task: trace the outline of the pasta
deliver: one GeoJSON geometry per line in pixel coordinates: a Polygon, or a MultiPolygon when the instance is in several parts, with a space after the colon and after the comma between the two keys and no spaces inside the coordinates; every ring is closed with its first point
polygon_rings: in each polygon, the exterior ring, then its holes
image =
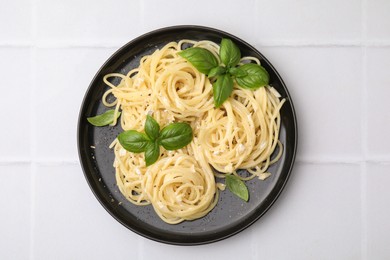
{"type": "MultiPolygon", "coordinates": [[[[161,158],[154,164],[147,167],[144,158],[144,154],[127,152],[116,139],[110,144],[115,154],[114,166],[116,174],[116,181],[120,191],[129,201],[136,205],[151,205],[162,220],[170,224],[174,224],[203,217],[213,209],[218,200],[218,190],[224,190],[224,185],[216,180],[230,174],[234,174],[245,180],[251,179],[256,177],[263,180],[270,175],[266,170],[281,157],[283,147],[279,140],[280,116],[279,112],[285,100],[270,86],[262,87],[254,91],[240,88],[235,85],[232,95],[218,108],[214,108],[212,82],[178,54],[183,48],[184,44],[208,49],[218,59],[219,45],[210,41],[200,41],[182,40],[178,42],[171,42],[152,54],[142,57],[139,67],[133,69],[126,74],[113,73],[105,76],[104,81],[110,88],[103,94],[103,104],[109,107],[115,107],[115,113],[121,112],[120,123],[123,130],[132,130],[143,131],[147,114],[151,115],[162,126],[172,122],[187,122],[193,129],[193,141],[184,148],[173,151],[161,150],[161,158]],[[242,177],[237,173],[237,169],[247,169],[250,176],[242,177]],[[113,78],[120,78],[119,84],[112,83],[113,78]],[[115,101],[110,102],[112,95],[115,101]]],[[[259,64],[259,59],[252,57],[242,57],[241,63],[253,62],[259,64]]]]}

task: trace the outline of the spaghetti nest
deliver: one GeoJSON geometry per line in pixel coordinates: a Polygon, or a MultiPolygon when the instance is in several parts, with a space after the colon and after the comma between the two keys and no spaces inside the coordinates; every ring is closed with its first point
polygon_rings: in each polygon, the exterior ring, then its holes
{"type": "MultiPolygon", "coordinates": [[[[223,184],[216,182],[215,177],[223,178],[227,174],[237,174],[237,169],[247,169],[250,174],[245,180],[257,177],[264,180],[268,175],[267,168],[279,159],[282,153],[282,146],[279,141],[280,115],[279,111],[284,101],[272,87],[268,86],[260,88],[254,91],[242,89],[235,86],[232,96],[219,108],[215,108],[213,103],[212,82],[178,54],[185,44],[208,49],[218,59],[219,45],[209,41],[197,41],[184,40],[169,43],[152,54],[142,57],[139,66],[125,74],[114,73],[104,76],[104,82],[111,88],[103,95],[103,102],[106,106],[115,107],[115,114],[121,111],[120,122],[123,129],[143,131],[146,117],[149,113],[162,126],[172,122],[185,122],[191,125],[194,136],[193,141],[185,148],[174,151],[161,150],[161,157],[154,165],[146,166],[143,154],[137,154],[126,151],[116,139],[111,145],[115,154],[114,164],[117,184],[122,194],[131,202],[137,205],[146,205],[151,204],[162,220],[168,223],[173,224],[202,217],[212,210],[218,199],[218,189],[224,189],[223,184]],[[119,83],[112,83],[116,78],[120,78],[119,83]],[[113,95],[115,98],[113,102],[109,101],[113,95]],[[276,149],[278,154],[273,155],[276,149]]],[[[240,62],[255,62],[260,64],[259,60],[253,57],[243,57],[240,62]]]]}

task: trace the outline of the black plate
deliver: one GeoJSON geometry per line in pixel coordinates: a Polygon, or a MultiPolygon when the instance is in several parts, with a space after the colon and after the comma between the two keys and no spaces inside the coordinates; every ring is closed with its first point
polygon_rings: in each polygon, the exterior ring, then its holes
{"type": "Polygon", "coordinates": [[[149,239],[171,244],[186,245],[204,244],[220,240],[236,234],[256,221],[272,206],[286,184],[294,162],[297,144],[297,128],[295,114],[291,98],[286,87],[278,73],[266,58],[254,48],[242,40],[228,33],[215,29],[197,26],[176,26],[160,29],[143,35],[128,43],[113,54],[97,73],[90,85],[84,98],[79,116],[78,129],[78,142],[79,156],[84,173],[88,183],[97,198],[103,206],[112,216],[129,229],[149,239]],[[115,178],[115,172],[113,167],[114,155],[108,146],[122,130],[120,126],[112,127],[94,127],[87,122],[86,118],[102,113],[106,110],[101,101],[102,95],[108,87],[103,83],[103,75],[114,72],[127,73],[130,69],[137,67],[141,57],[152,52],[169,42],[182,39],[203,40],[209,40],[219,43],[223,37],[232,39],[239,47],[243,56],[251,55],[260,58],[264,66],[270,74],[270,84],[278,90],[281,95],[287,99],[281,110],[281,130],[280,139],[285,148],[281,159],[268,170],[273,174],[263,182],[257,179],[247,182],[250,193],[250,201],[246,203],[234,196],[229,191],[221,192],[218,204],[209,214],[199,220],[187,221],[174,225],[167,224],[158,217],[151,206],[136,206],[127,201],[117,188],[115,178]]]}

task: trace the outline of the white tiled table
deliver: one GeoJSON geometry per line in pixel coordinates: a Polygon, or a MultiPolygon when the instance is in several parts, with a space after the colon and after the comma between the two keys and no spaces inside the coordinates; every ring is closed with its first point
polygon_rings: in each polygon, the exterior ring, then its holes
{"type": "Polygon", "coordinates": [[[390,135],[390,72],[390,0],[311,0],[239,1],[235,0],[215,1],[171,1],[143,0],[135,1],[17,0],[2,2],[0,10],[0,59],[2,124],[0,130],[0,259],[155,259],[166,253],[173,259],[241,259],[390,259],[390,135]],[[299,147],[296,164],[289,183],[277,202],[266,215],[247,230],[226,240],[205,246],[187,247],[170,246],[145,239],[126,229],[110,216],[93,196],[83,176],[77,155],[76,138],[76,126],[81,100],[95,72],[116,49],[135,37],[154,29],[177,24],[198,24],[221,29],[236,35],[257,47],[276,67],[286,82],[295,103],[299,127],[299,147]]]}

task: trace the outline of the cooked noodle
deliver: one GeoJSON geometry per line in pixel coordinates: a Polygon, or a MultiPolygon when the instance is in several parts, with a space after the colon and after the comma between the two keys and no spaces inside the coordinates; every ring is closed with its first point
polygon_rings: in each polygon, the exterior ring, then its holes
{"type": "MultiPolygon", "coordinates": [[[[215,177],[223,178],[227,174],[234,174],[245,180],[256,177],[263,179],[269,176],[266,169],[280,158],[283,149],[279,140],[280,116],[279,111],[285,100],[280,100],[277,91],[270,86],[262,87],[254,91],[239,88],[235,85],[231,97],[219,108],[214,108],[212,89],[212,82],[177,53],[183,49],[183,43],[208,49],[218,58],[219,45],[209,41],[198,41],[183,40],[169,43],[151,55],[144,56],[140,61],[140,65],[125,75],[114,73],[105,76],[104,81],[110,88],[103,96],[104,105],[114,107],[117,114],[121,109],[120,123],[123,130],[135,130],[143,132],[146,116],[151,114],[161,127],[172,122],[188,122],[193,130],[194,138],[190,145],[175,151],[167,151],[161,148],[161,157],[155,164],[146,167],[143,153],[137,154],[126,151],[116,139],[111,145],[115,154],[114,164],[117,184],[123,195],[131,202],[137,205],[152,205],[161,219],[168,223],[173,224],[202,217],[212,210],[218,199],[218,189],[224,189],[224,185],[215,181],[215,177]],[[237,169],[247,169],[250,175],[244,178],[237,173],[237,169]],[[120,78],[120,84],[114,85],[109,79],[120,78]],[[116,98],[112,103],[108,101],[112,95],[116,98]],[[276,157],[273,152],[277,151],[276,157]]],[[[260,64],[259,60],[253,57],[243,57],[241,62],[255,62],[260,64]]]]}

